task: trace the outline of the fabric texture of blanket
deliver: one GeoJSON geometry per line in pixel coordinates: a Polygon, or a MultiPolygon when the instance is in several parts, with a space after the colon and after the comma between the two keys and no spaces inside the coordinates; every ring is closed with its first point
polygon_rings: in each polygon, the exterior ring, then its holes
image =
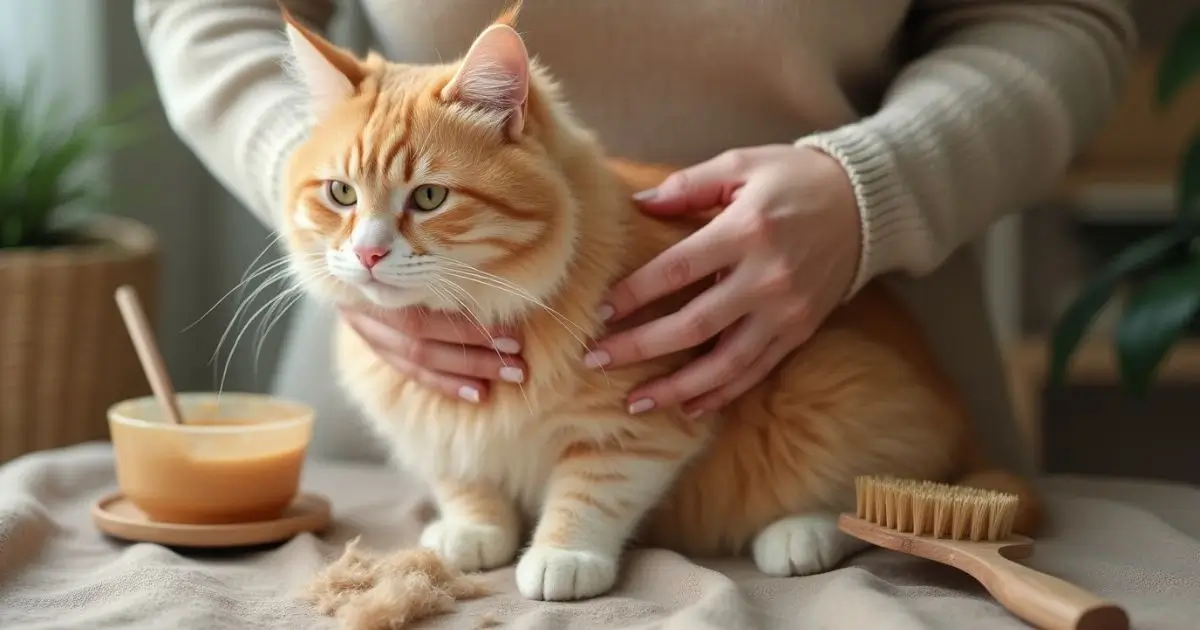
{"type": "MultiPolygon", "coordinates": [[[[415,544],[423,521],[431,512],[421,485],[390,469],[310,461],[303,488],[326,494],[333,502],[337,526],[322,536],[303,535],[281,545],[248,553],[183,553],[151,544],[130,544],[106,538],[93,527],[90,517],[91,502],[116,486],[109,445],[89,444],[66,449],[32,454],[0,468],[0,628],[7,630],[195,629],[212,630],[251,628],[300,630],[337,628],[337,623],[295,596],[327,562],[340,555],[347,541],[361,534],[363,547],[382,550],[415,544]]],[[[511,566],[483,576],[494,594],[458,604],[454,612],[422,623],[421,628],[599,629],[603,628],[704,630],[763,629],[1013,630],[1027,627],[992,601],[978,584],[956,570],[884,550],[870,550],[831,572],[813,577],[782,579],[761,576],[746,558],[694,561],[661,549],[630,552],[617,589],[606,597],[580,603],[544,603],[523,600],[515,590],[511,566]]],[[[1200,489],[1160,483],[1054,477],[1044,480],[1051,510],[1052,526],[1038,541],[1031,565],[1074,582],[1127,606],[1137,630],[1193,630],[1200,627],[1200,489]]]]}

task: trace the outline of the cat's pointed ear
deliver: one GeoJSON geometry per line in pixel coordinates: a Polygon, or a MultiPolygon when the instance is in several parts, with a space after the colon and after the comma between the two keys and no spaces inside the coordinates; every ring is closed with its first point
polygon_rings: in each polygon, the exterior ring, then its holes
{"type": "Polygon", "coordinates": [[[475,41],[461,62],[460,68],[442,92],[443,99],[467,104],[503,115],[506,122],[506,132],[513,138],[524,130],[530,87],[530,59],[523,39],[509,24],[497,23],[484,30],[475,41]]]}
{"type": "Polygon", "coordinates": [[[290,73],[306,86],[312,99],[314,113],[323,114],[331,107],[353,96],[366,75],[364,67],[353,54],[336,46],[318,34],[310,30],[293,17],[286,8],[281,7],[292,55],[287,66],[290,73]]]}

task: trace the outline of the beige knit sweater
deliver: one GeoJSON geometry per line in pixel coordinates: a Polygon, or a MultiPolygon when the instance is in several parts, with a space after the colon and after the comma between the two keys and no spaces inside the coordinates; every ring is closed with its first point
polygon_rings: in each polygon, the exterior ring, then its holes
{"type": "MultiPolygon", "coordinates": [[[[863,255],[856,284],[895,271],[945,358],[963,382],[986,435],[1006,461],[1016,460],[1003,383],[984,309],[979,270],[964,246],[978,240],[999,217],[1022,210],[1052,187],[1071,159],[1105,122],[1121,90],[1136,35],[1124,2],[1115,0],[526,0],[519,23],[530,47],[563,83],[569,99],[615,155],[687,165],[734,147],[793,141],[821,148],[842,162],[854,182],[863,220],[863,255]]],[[[171,124],[212,173],[268,225],[279,211],[281,168],[309,126],[303,91],[286,79],[279,64],[287,49],[275,0],[136,0],[137,21],[171,124]]],[[[383,52],[395,60],[422,62],[457,57],[506,0],[362,0],[383,52]]],[[[286,0],[294,13],[321,27],[334,11],[330,0],[286,0]]],[[[328,380],[327,371],[294,379],[314,384],[328,380]]],[[[283,387],[311,394],[305,385],[283,387]]]]}

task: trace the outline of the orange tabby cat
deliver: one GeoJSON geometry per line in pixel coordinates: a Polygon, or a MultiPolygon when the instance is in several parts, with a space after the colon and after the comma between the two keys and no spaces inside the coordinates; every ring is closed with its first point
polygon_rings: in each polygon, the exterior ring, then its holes
{"type": "MultiPolygon", "coordinates": [[[[297,274],[311,292],[337,303],[384,307],[416,306],[469,313],[484,324],[515,323],[523,329],[528,376],[523,384],[496,383],[489,399],[481,403],[437,393],[393,370],[344,325],[338,330],[338,366],[342,382],[402,462],[432,483],[441,517],[426,528],[420,542],[468,572],[506,565],[517,557],[528,518],[534,531],[515,573],[520,592],[531,599],[565,600],[597,596],[614,586],[621,550],[631,540],[697,555],[750,553],[762,572],[783,576],[824,571],[864,546],[837,531],[834,514],[852,504],[856,474],[881,473],[999,487],[1034,497],[1020,481],[1003,473],[987,473],[960,398],[936,364],[913,319],[881,286],[871,285],[833,315],[815,336],[721,414],[688,422],[676,408],[630,415],[622,401],[633,385],[682,366],[695,352],[604,373],[583,366],[583,345],[604,330],[595,312],[608,286],[686,235],[691,228],[642,216],[630,195],[663,179],[670,169],[609,162],[594,137],[573,117],[546,71],[531,61],[509,15],[484,30],[461,60],[443,65],[394,65],[373,54],[362,61],[287,18],[294,73],[309,87],[318,123],[290,162],[283,228],[297,274]]],[[[679,308],[687,294],[660,303],[642,318],[679,308]]],[[[1026,532],[1037,522],[1037,510],[1026,509],[1018,524],[1026,532]]]]}

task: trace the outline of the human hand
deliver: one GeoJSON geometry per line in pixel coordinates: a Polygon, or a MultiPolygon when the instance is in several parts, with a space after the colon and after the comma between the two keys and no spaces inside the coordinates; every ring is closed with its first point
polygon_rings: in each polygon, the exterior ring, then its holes
{"type": "Polygon", "coordinates": [[[680,403],[691,417],[723,407],[762,380],[786,355],[809,338],[824,319],[846,297],[856,273],[862,246],[861,223],[853,187],[844,169],[835,159],[817,150],[786,145],[772,145],[731,151],[711,160],[673,174],[659,186],[636,196],[646,212],[667,216],[725,208],[706,225],[615,285],[601,309],[611,323],[651,302],[717,273],[718,281],[677,312],[600,340],[584,358],[589,367],[617,367],[695,347],[719,335],[715,349],[674,373],[641,385],[627,396],[631,414],[680,403]]]}
{"type": "Polygon", "coordinates": [[[517,383],[524,381],[527,369],[519,354],[521,347],[517,331],[482,328],[462,315],[412,308],[381,312],[368,312],[342,308],[341,315],[349,326],[385,361],[397,370],[425,386],[474,403],[482,402],[488,394],[488,383],[496,379],[517,383]]]}

